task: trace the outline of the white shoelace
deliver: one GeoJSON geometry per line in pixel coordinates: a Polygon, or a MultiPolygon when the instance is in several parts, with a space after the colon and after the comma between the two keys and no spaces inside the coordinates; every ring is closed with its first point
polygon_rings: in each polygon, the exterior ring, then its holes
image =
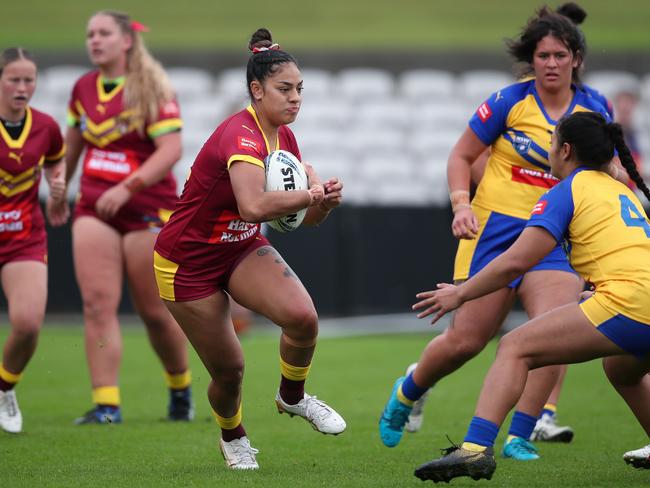
{"type": "Polygon", "coordinates": [[[233,450],[239,462],[248,464],[252,464],[256,462],[255,455],[260,451],[252,447],[248,441],[241,441],[233,444],[233,450]]]}
{"type": "Polygon", "coordinates": [[[323,420],[327,418],[332,415],[332,410],[322,401],[318,400],[316,396],[310,396],[306,394],[304,400],[305,404],[305,413],[308,418],[312,419],[317,418],[323,420]]]}
{"type": "Polygon", "coordinates": [[[8,413],[11,418],[17,415],[18,409],[15,395],[7,391],[4,396],[4,402],[7,406],[8,413]]]}

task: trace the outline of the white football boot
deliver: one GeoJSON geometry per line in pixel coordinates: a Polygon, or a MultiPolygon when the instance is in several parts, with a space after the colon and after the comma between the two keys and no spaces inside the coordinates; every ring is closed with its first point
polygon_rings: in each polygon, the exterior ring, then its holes
{"type": "Polygon", "coordinates": [[[19,408],[15,392],[13,389],[5,392],[0,391],[0,428],[9,433],[20,433],[22,430],[22,425],[23,421],[21,412],[19,408]]]}
{"type": "MultiPolygon", "coordinates": [[[[428,389],[418,400],[414,402],[411,412],[405,425],[405,430],[411,433],[416,433],[421,429],[423,421],[423,408],[430,391],[428,389]]],[[[406,377],[417,367],[417,363],[413,363],[406,369],[406,377]]]]}
{"type": "Polygon", "coordinates": [[[246,436],[227,442],[220,438],[220,449],[228,468],[235,470],[257,470],[259,467],[255,456],[259,451],[251,446],[249,440],[246,436]]]}
{"type": "Polygon", "coordinates": [[[551,415],[544,413],[537,421],[529,440],[534,441],[557,442],[569,443],[573,440],[574,433],[572,428],[568,426],[557,426],[557,419],[555,415],[551,415]]]}
{"type": "Polygon", "coordinates": [[[650,445],[648,445],[639,449],[627,452],[623,456],[624,461],[636,468],[641,468],[650,469],[650,445]]]}
{"type": "Polygon", "coordinates": [[[346,429],[346,422],[337,412],[315,396],[311,396],[305,393],[303,399],[294,405],[289,405],[283,401],[278,390],[275,401],[279,413],[287,413],[292,417],[296,415],[306,419],[312,426],[316,430],[324,434],[338,435],[346,429]]]}

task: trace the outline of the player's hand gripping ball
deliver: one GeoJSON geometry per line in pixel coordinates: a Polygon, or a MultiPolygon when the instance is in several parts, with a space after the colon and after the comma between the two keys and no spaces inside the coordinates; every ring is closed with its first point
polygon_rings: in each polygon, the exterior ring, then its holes
{"type": "MultiPolygon", "coordinates": [[[[305,190],[309,190],[309,181],[303,165],[292,153],[282,150],[278,150],[271,153],[264,159],[266,179],[265,191],[284,191],[305,190]]],[[[268,225],[280,232],[289,232],[294,230],[299,227],[303,220],[307,211],[306,208],[296,212],[267,222],[268,225]]]]}

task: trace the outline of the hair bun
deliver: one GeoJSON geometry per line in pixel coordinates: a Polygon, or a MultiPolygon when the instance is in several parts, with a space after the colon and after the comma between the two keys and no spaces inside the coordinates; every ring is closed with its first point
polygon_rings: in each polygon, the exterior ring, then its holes
{"type": "Polygon", "coordinates": [[[258,28],[252,35],[248,47],[251,52],[256,53],[255,49],[266,48],[270,48],[273,44],[272,36],[270,31],[265,28],[258,28]]]}
{"type": "Polygon", "coordinates": [[[577,4],[573,2],[568,2],[557,7],[556,12],[570,19],[574,24],[579,25],[584,21],[587,16],[587,12],[581,7],[577,4]]]}

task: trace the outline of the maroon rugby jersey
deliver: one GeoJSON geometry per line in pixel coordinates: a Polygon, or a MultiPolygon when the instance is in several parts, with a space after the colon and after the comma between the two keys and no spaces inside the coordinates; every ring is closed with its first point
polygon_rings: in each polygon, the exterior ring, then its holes
{"type": "Polygon", "coordinates": [[[38,191],[43,165],[55,162],[62,158],[65,151],[62,134],[58,125],[50,116],[27,106],[24,126],[18,139],[13,139],[0,122],[0,256],[10,252],[17,246],[22,248],[26,241],[35,242],[46,238],[44,220],[38,201],[38,191]]]}
{"type": "MultiPolygon", "coordinates": [[[[81,180],[81,194],[85,203],[93,205],[102,193],[124,179],[146,161],[156,149],[154,139],[159,136],[171,132],[180,130],[182,126],[178,104],[174,100],[160,107],[158,118],[153,121],[146,121],[144,136],[137,131],[137,121],[132,111],[125,109],[123,99],[124,76],[119,80],[117,86],[107,93],[103,85],[104,81],[98,71],[92,71],[82,76],[74,86],[68,108],[68,126],[79,128],[86,143],[86,149],[81,180]]],[[[134,195],[126,205],[137,209],[139,200],[154,197],[168,201],[172,206],[176,198],[176,184],[171,172],[162,180],[134,195]]]]}
{"type": "Polygon", "coordinates": [[[158,236],[155,249],[162,256],[176,263],[192,266],[213,261],[217,257],[215,250],[222,245],[236,245],[254,238],[259,233],[260,224],[244,222],[239,214],[228,171],[233,161],[244,161],[258,166],[263,170],[265,157],[274,150],[282,149],[290,152],[300,159],[300,155],[295,137],[289,127],[281,126],[278,131],[278,140],[271,147],[262,131],[254,109],[250,106],[225,120],[215,131],[207,141],[197,156],[174,212],[158,236]]]}

